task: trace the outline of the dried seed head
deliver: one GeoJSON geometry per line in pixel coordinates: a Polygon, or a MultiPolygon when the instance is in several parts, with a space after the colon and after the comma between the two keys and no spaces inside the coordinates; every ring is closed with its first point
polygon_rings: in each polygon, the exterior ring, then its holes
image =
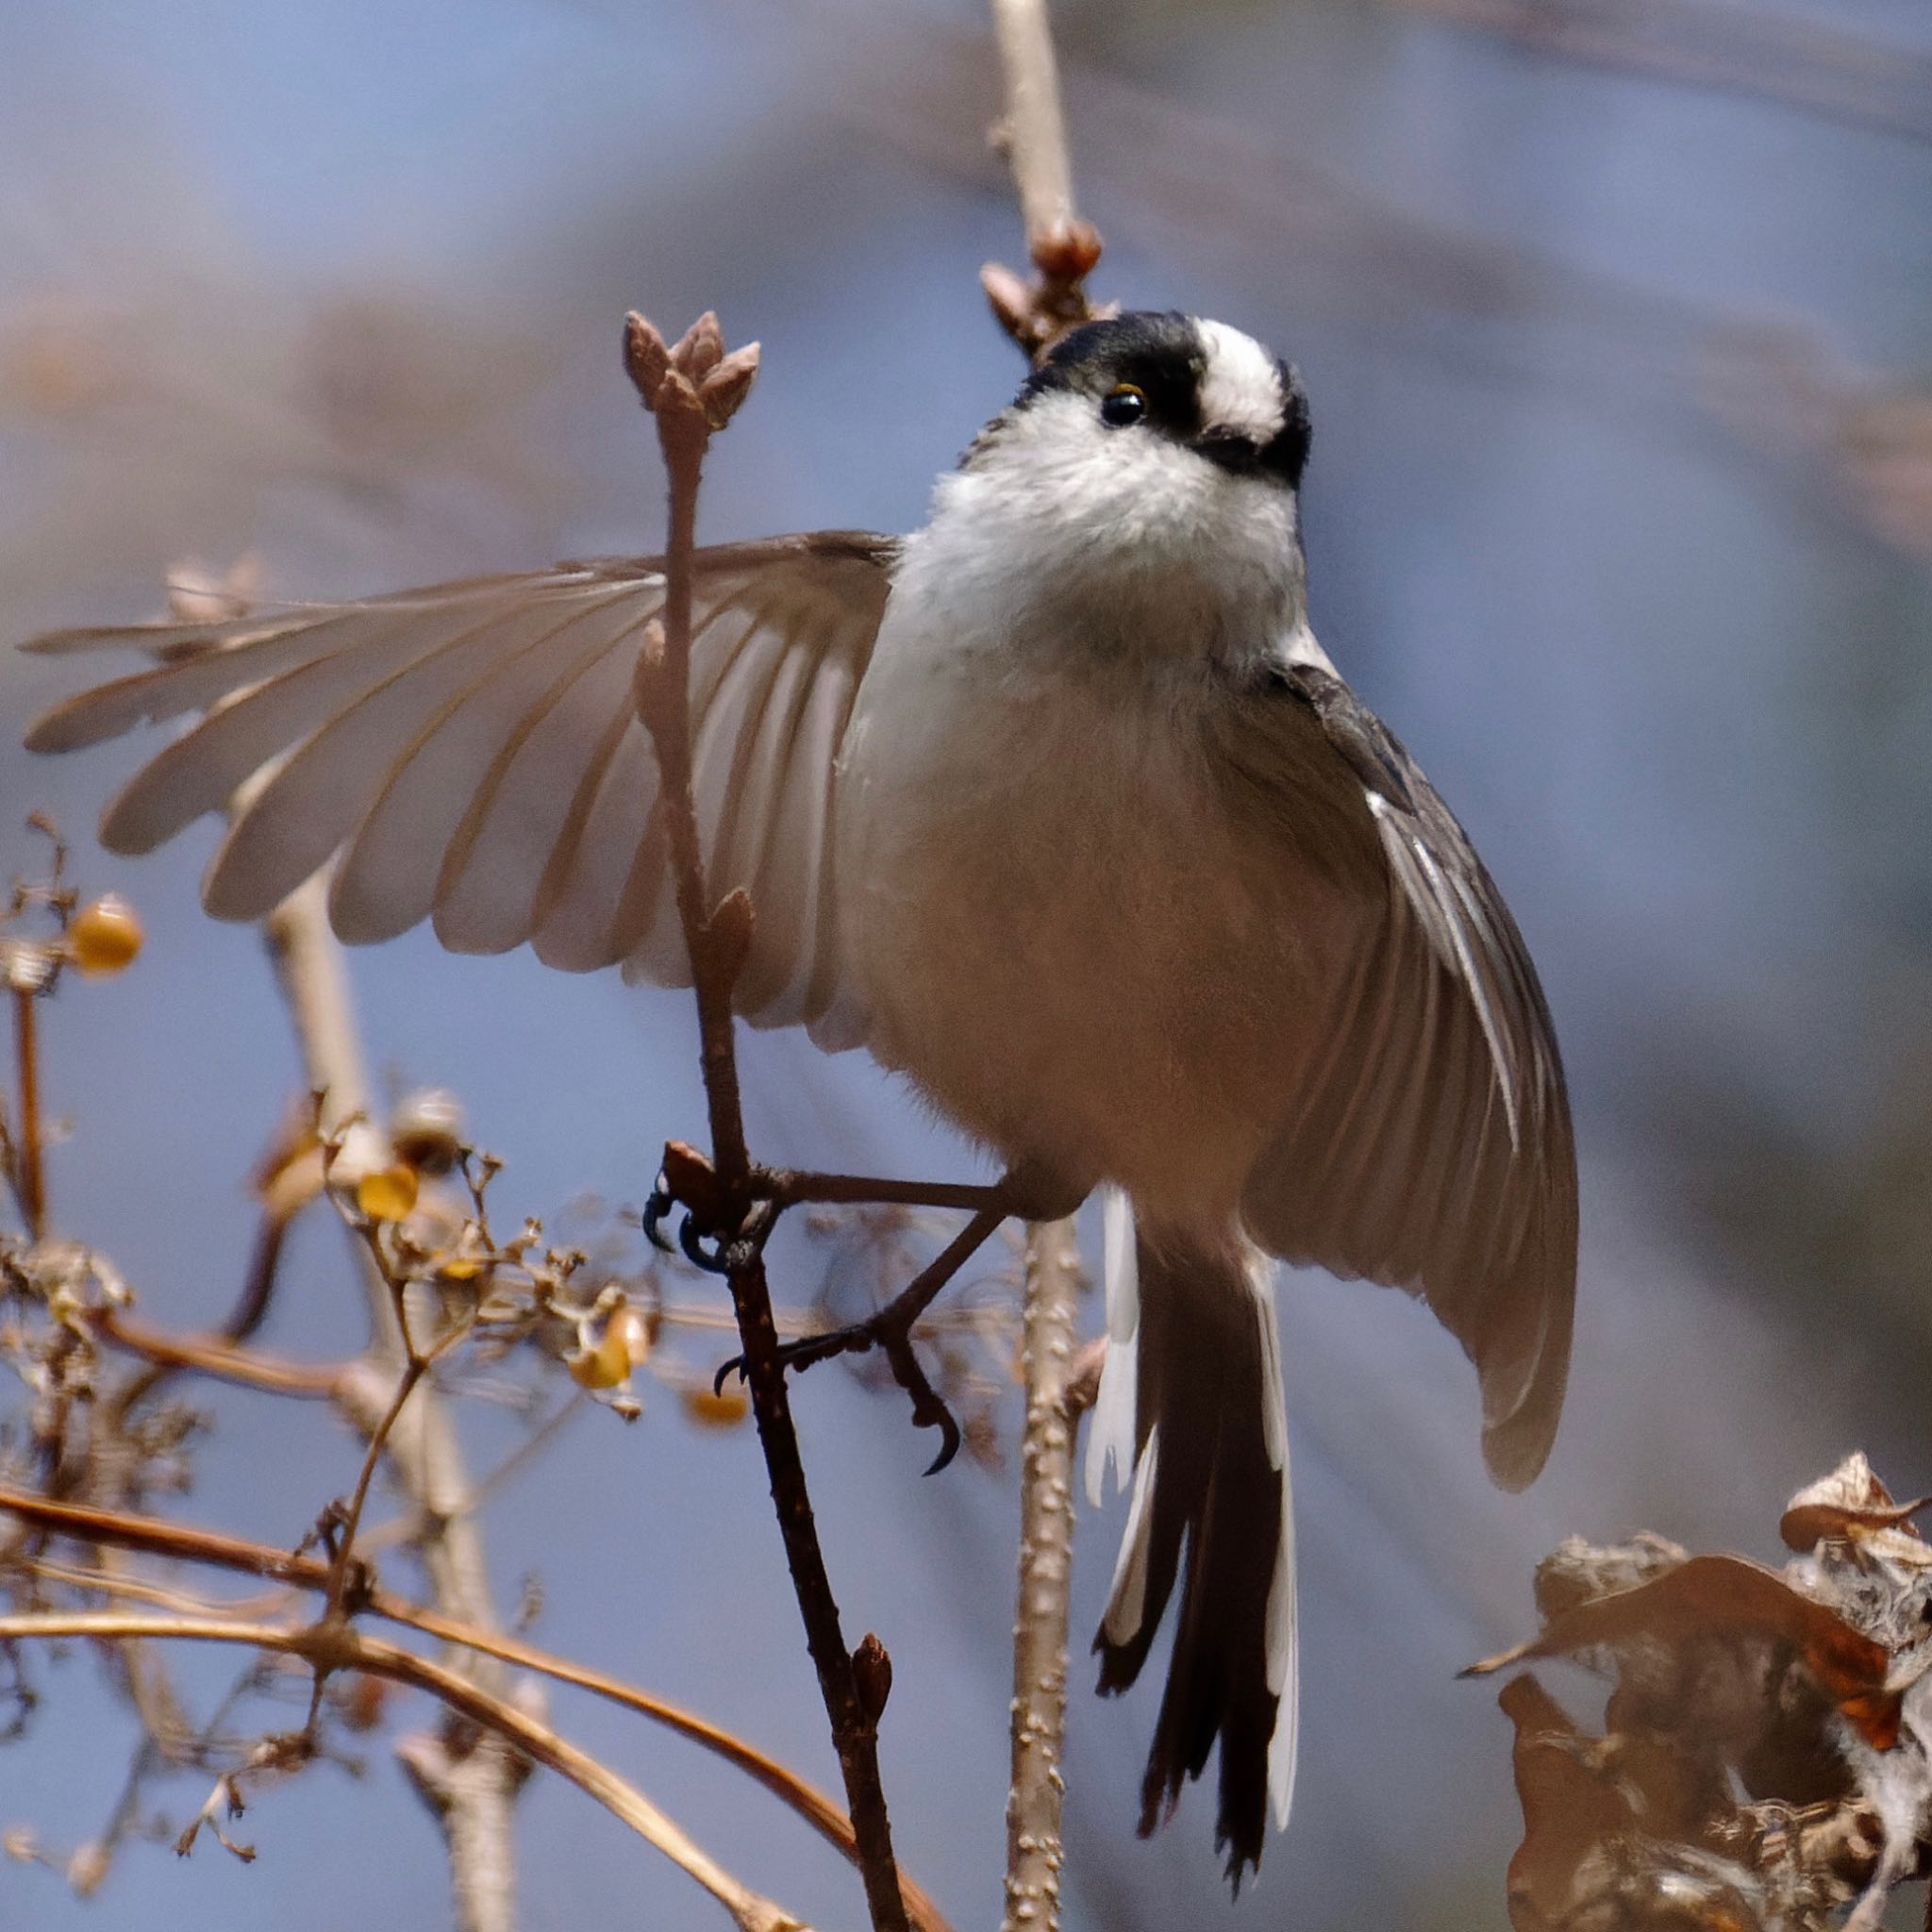
{"type": "Polygon", "coordinates": [[[9,939],[0,944],[0,977],[11,991],[35,995],[48,991],[56,978],[62,956],[53,948],[37,941],[9,939]]]}
{"type": "Polygon", "coordinates": [[[438,1176],[448,1174],[456,1165],[464,1145],[466,1124],[459,1100],[446,1089],[423,1089],[407,1095],[393,1111],[389,1127],[392,1146],[399,1158],[421,1173],[438,1176]]]}

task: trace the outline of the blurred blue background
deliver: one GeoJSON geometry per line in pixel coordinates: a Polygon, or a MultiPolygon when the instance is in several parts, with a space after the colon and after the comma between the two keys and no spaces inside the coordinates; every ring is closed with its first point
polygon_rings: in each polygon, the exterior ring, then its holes
{"type": "MultiPolygon", "coordinates": [[[[1288,1277],[1281,1293],[1301,1526],[1306,1717],[1297,1819],[1236,1911],[1251,1926],[1498,1926],[1516,1825],[1506,1722],[1457,1667],[1528,1632],[1533,1561],[1565,1533],[1659,1532],[1770,1557],[1783,1498],[1857,1446],[1906,1494],[1931,1488],[1932,1233],[1932,21],[1914,0],[1528,1],[1373,0],[1092,5],[1058,11],[1080,195],[1108,241],[1101,293],[1224,316],[1300,363],[1317,425],[1306,511],[1315,626],[1344,672],[1407,739],[1482,846],[1541,961],[1570,1063],[1584,1159],[1585,1239],[1574,1393],[1549,1474],[1523,1498],[1484,1481],[1473,1376],[1448,1339],[1401,1296],[1288,1277]]],[[[154,611],[170,567],[255,552],[280,594],[336,595],[654,541],[660,479],[615,350],[627,306],[677,327],[706,305],[766,349],[759,389],[712,464],[703,526],[715,539],[832,524],[899,529],[1021,372],[976,292],[981,261],[1018,256],[1017,216],[986,140],[997,76],[976,7],[385,0],[307,8],[0,5],[0,635],[154,611]]],[[[72,666],[0,654],[0,871],[34,863],[25,813],[44,808],[76,838],[78,876],[138,902],[150,941],[128,976],[65,991],[45,1016],[49,1104],[75,1121],[51,1169],[60,1226],[114,1256],[156,1321],[206,1326],[229,1307],[253,1223],[243,1180],[300,1070],[255,935],[206,921],[193,891],[211,832],[134,866],[101,856],[87,834],[134,749],[30,762],[19,727],[73,683],[72,666]]],[[[504,1603],[541,1573],[539,1641],[696,1707],[831,1788],[837,1778],[749,1432],[700,1431],[649,1382],[637,1426],[591,1411],[491,1506],[488,1535],[504,1603]]],[[[993,1915],[1003,1847],[1014,1473],[962,1464],[930,1483],[902,1403],[825,1370],[798,1393],[808,1460],[848,1632],[878,1631],[897,1666],[882,1749],[901,1855],[962,1928],[993,1915]]],[[[373,1059],[460,1091],[516,1212],[641,1198],[663,1140],[704,1119],[686,1001],[508,959],[454,959],[421,933],[353,961],[373,1059]]],[[[325,1765],[250,1807],[258,1863],[130,1845],[88,1904],[39,1867],[0,1862],[0,1924],[39,1928],[441,1924],[449,1910],[439,1842],[377,1737],[359,1781],[325,1765]]],[[[1076,1659],[1069,1780],[1071,1925],[1216,1924],[1228,1913],[1202,1790],[1148,1843],[1129,1829],[1158,1687],[1101,1706],[1076,1659]]],[[[557,1723],[636,1780],[729,1867],[826,1928],[859,1919],[852,1875],[773,1802],[693,1750],[608,1707],[558,1694],[557,1723]]],[[[867,1067],[760,1035],[745,1049],[753,1145],[767,1159],[961,1176],[972,1160],[867,1067]]],[[[569,1788],[539,1776],[519,1809],[524,1924],[718,1925],[718,1907],[569,1788]]],[[[324,1408],[215,1393],[185,1515],[287,1545],[353,1476],[357,1447],[324,1408]]],[[[69,1847],[101,1830],[136,1733],[91,1659],[36,1665],[47,1700],[27,1740],[0,1750],[0,1819],[69,1847]]],[[[336,1230],[303,1224],[269,1340],[325,1359],[358,1346],[360,1312],[336,1230]]],[[[1080,1520],[1075,1623],[1091,1628],[1111,1563],[1121,1508],[1080,1520]]],[[[182,1685],[206,1701],[234,1659],[182,1658],[182,1685]]],[[[515,1430],[485,1408],[472,1448],[486,1468],[515,1430]]],[[[206,1792],[192,1778],[154,1798],[180,1823],[206,1792]]]]}

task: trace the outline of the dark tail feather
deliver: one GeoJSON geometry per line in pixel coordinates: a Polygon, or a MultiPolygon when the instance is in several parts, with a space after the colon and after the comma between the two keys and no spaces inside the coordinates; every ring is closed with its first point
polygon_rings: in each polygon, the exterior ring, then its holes
{"type": "Polygon", "coordinates": [[[1294,1772],[1296,1709],[1292,1537],[1280,1370],[1268,1261],[1231,1232],[1221,1246],[1134,1236],[1132,1266],[1126,1262],[1127,1214],[1110,1201],[1108,1214],[1109,1350],[1103,1389],[1090,1446],[1089,1489],[1094,1494],[1107,1455],[1127,1458],[1125,1377],[1132,1376],[1131,1452],[1135,1459],[1133,1501],[1108,1609],[1096,1641],[1102,1694],[1123,1691],[1141,1673],[1178,1575],[1180,1607],[1169,1674],[1142,1786],[1142,1836],[1172,1812],[1185,1780],[1200,1775],[1217,1738],[1221,1745],[1217,1840],[1237,1890],[1244,1869],[1258,1866],[1271,1797],[1278,1824],[1285,1824],[1294,1772]]]}

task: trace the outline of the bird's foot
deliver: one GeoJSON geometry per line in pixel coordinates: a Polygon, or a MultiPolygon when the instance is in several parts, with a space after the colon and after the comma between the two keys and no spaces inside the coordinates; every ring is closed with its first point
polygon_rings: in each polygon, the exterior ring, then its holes
{"type": "Polygon", "coordinates": [[[747,1208],[736,1211],[708,1158],[686,1143],[672,1141],[665,1147],[663,1160],[641,1215],[642,1229],[655,1247],[667,1254],[679,1252],[694,1265],[711,1274],[727,1274],[750,1265],[760,1254],[786,1203],[774,1194],[755,1193],[747,1208]],[[675,1210],[684,1209],[675,1245],[664,1230],[675,1210]]]}
{"type": "MultiPolygon", "coordinates": [[[[781,1372],[801,1371],[836,1357],[882,1349],[896,1381],[911,1397],[914,1426],[937,1428],[941,1433],[941,1445],[925,1474],[937,1474],[955,1458],[962,1440],[960,1426],[928,1377],[912,1345],[910,1330],[925,1300],[908,1310],[904,1305],[909,1297],[904,1294],[865,1320],[777,1344],[774,1355],[781,1372]]],[[[720,1391],[732,1373],[744,1381],[748,1376],[748,1359],[742,1353],[726,1360],[716,1373],[713,1391],[720,1391]]]]}

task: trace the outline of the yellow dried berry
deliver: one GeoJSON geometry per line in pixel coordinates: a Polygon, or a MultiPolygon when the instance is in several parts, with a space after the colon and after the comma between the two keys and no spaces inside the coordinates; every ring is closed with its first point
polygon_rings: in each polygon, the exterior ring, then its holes
{"type": "Polygon", "coordinates": [[[574,1379],[585,1389],[603,1390],[618,1387],[627,1379],[631,1372],[632,1362],[624,1334],[617,1324],[608,1324],[595,1347],[584,1349],[566,1358],[566,1365],[574,1379]]]}
{"type": "Polygon", "coordinates": [[[643,1311],[627,1302],[623,1304],[609,1316],[606,1337],[618,1336],[630,1366],[641,1366],[649,1358],[652,1343],[650,1324],[643,1311]]]}
{"type": "Polygon", "coordinates": [[[66,938],[70,957],[83,974],[92,977],[108,977],[125,970],[138,957],[143,939],[142,927],[132,908],[117,894],[107,894],[77,909],[68,924],[66,938]]]}
{"type": "Polygon", "coordinates": [[[360,1211],[373,1222],[394,1222],[403,1220],[414,1209],[418,1195],[418,1180],[414,1170],[404,1164],[399,1163],[364,1174],[356,1185],[356,1201],[360,1211]]]}
{"type": "Polygon", "coordinates": [[[729,1386],[716,1393],[708,1386],[687,1388],[681,1393],[681,1400],[689,1419],[701,1425],[719,1428],[735,1426],[744,1421],[749,1413],[749,1399],[742,1390],[729,1386]]]}

